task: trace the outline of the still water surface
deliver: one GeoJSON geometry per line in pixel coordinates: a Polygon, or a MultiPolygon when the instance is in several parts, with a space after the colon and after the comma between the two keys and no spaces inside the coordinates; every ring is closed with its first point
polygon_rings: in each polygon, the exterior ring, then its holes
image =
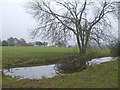
{"type": "MultiPolygon", "coordinates": [[[[57,75],[54,68],[55,64],[51,65],[46,65],[42,66],[28,67],[15,68],[11,68],[10,71],[6,70],[3,70],[5,74],[5,75],[9,75],[13,77],[18,77],[20,79],[27,79],[25,78],[32,79],[42,79],[43,77],[48,78],[49,78],[53,77],[57,75]]],[[[86,64],[88,64],[88,66],[96,64],[101,64],[99,63],[105,62],[117,60],[118,57],[113,57],[115,58],[111,57],[102,57],[104,58],[100,58],[92,59],[92,60],[87,62],[86,64]]]]}

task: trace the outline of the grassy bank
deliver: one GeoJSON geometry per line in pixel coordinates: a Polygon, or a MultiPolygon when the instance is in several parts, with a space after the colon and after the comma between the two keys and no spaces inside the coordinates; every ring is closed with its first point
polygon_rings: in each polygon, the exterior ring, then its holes
{"type": "MultiPolygon", "coordinates": [[[[62,59],[66,60],[68,57],[68,59],[74,56],[78,52],[77,48],[65,47],[2,47],[2,67],[5,68],[21,67],[28,66],[33,66],[42,65],[51,64],[60,63],[58,62],[62,59]]],[[[97,57],[102,56],[106,56],[110,55],[110,51],[109,50],[93,49],[88,49],[87,52],[88,54],[90,51],[95,52],[92,55],[92,56],[97,57]]]]}
{"type": "Polygon", "coordinates": [[[97,65],[90,66],[83,70],[84,71],[74,73],[72,74],[64,74],[56,76],[52,78],[45,78],[41,80],[32,80],[28,79],[18,80],[14,78],[15,79],[5,76],[3,76],[3,88],[118,88],[118,60],[116,61],[107,62],[97,65]]]}
{"type": "Polygon", "coordinates": [[[62,48],[54,47],[4,47],[2,48],[3,58],[2,59],[3,63],[2,61],[3,68],[19,67],[24,66],[33,66],[40,65],[51,64],[56,63],[60,60],[59,59],[67,57],[72,55],[73,53],[74,48],[68,48],[60,47],[62,48]]]}

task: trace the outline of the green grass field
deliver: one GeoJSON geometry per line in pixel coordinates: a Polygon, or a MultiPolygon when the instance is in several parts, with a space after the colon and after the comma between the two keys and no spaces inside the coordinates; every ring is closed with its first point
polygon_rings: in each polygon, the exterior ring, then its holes
{"type": "Polygon", "coordinates": [[[118,88],[118,60],[116,61],[107,62],[97,65],[90,66],[83,70],[84,71],[74,73],[72,74],[64,74],[58,75],[52,78],[46,78],[37,80],[33,79],[33,80],[28,79],[18,80],[16,78],[12,78],[8,76],[3,76],[3,88],[118,88]]]}
{"type": "MultiPolygon", "coordinates": [[[[67,59],[68,57],[70,58],[71,56],[75,56],[78,51],[78,49],[77,48],[65,47],[2,47],[2,67],[5,68],[21,67],[28,66],[33,66],[44,65],[51,64],[60,63],[58,62],[62,59],[67,59]]],[[[86,52],[89,53],[91,51],[95,53],[91,54],[97,57],[102,56],[107,56],[111,53],[110,52],[109,50],[93,49],[90,49],[86,52]]]]}
{"type": "MultiPolygon", "coordinates": [[[[9,76],[2,75],[2,84],[3,88],[44,88],[117,88],[118,86],[118,61],[112,61],[114,62],[109,62],[98,65],[90,66],[86,69],[81,72],[77,72],[72,74],[63,74],[56,76],[52,78],[47,78],[36,80],[25,79],[21,80],[17,80],[16,78],[12,78],[9,76]]],[[[70,59],[68,58],[75,56],[75,55],[78,51],[77,48],[56,47],[2,47],[2,57],[3,55],[2,62],[2,67],[5,68],[20,67],[29,66],[33,66],[49,64],[58,63],[61,59],[68,60],[70,59]]],[[[89,54],[93,56],[94,57],[98,57],[109,56],[110,54],[110,50],[98,49],[90,49],[90,47],[87,51],[87,54],[89,54]]]]}
{"type": "Polygon", "coordinates": [[[64,54],[70,54],[73,50],[73,48],[58,47],[4,47],[2,48],[3,54],[3,59],[11,59],[26,58],[40,58],[51,57],[55,57],[53,58],[57,57],[61,57],[66,55],[64,54]]]}
{"type": "Polygon", "coordinates": [[[62,48],[52,47],[3,47],[2,49],[3,61],[2,59],[3,68],[19,67],[24,66],[28,66],[41,65],[50,64],[57,63],[59,59],[67,57],[72,55],[73,54],[73,50],[76,48],[68,48],[60,47],[62,48]],[[12,67],[9,67],[10,66],[12,67]]]}

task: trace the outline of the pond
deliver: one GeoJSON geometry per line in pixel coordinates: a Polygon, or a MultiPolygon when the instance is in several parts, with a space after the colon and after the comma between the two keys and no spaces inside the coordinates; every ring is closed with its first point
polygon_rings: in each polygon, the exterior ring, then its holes
{"type": "Polygon", "coordinates": [[[57,75],[54,69],[55,64],[53,65],[46,65],[42,66],[28,67],[15,68],[11,68],[8,72],[8,70],[3,70],[5,74],[5,75],[9,75],[13,77],[17,77],[21,79],[27,79],[25,78],[32,79],[41,79],[45,77],[46,78],[50,78],[56,75],[57,75]]]}
{"type": "MultiPolygon", "coordinates": [[[[57,75],[54,68],[55,64],[51,65],[46,65],[42,66],[28,67],[15,68],[11,68],[8,72],[8,70],[4,70],[2,71],[6,74],[4,75],[9,75],[13,77],[18,77],[20,79],[41,79],[45,77],[45,78],[49,78],[53,77],[57,75]]],[[[118,59],[118,57],[113,57],[115,58],[111,57],[102,57],[104,58],[100,58],[92,59],[92,60],[87,62],[86,64],[88,64],[88,66],[96,64],[99,64],[103,62],[113,61],[118,59]]]]}

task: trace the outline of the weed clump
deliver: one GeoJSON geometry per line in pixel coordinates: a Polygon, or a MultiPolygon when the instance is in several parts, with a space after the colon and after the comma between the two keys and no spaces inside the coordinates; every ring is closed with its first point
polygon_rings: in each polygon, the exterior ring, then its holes
{"type": "Polygon", "coordinates": [[[91,58],[90,59],[89,55],[82,55],[82,56],[74,58],[75,59],[72,58],[68,60],[63,60],[62,59],[61,64],[57,64],[55,67],[56,73],[68,73],[79,72],[86,68],[87,66],[86,62],[90,60],[91,58]]]}

